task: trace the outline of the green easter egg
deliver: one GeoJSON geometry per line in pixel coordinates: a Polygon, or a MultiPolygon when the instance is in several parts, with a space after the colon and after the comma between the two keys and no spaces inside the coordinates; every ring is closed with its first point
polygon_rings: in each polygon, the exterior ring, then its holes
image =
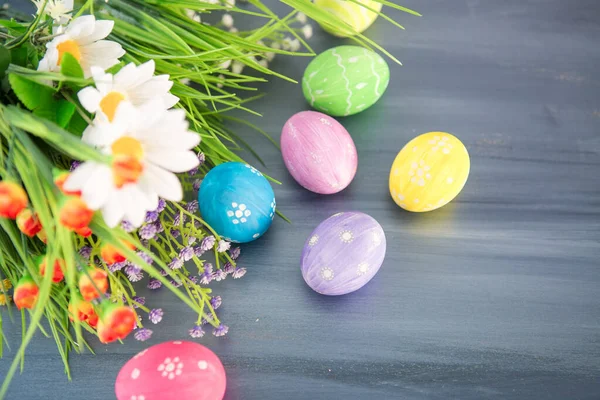
{"type": "Polygon", "coordinates": [[[378,54],[365,48],[356,46],[338,46],[319,54],[306,68],[302,81],[303,92],[306,99],[313,108],[331,116],[346,116],[355,114],[364,110],[376,103],[386,90],[389,82],[389,68],[385,60],[378,54]]]}

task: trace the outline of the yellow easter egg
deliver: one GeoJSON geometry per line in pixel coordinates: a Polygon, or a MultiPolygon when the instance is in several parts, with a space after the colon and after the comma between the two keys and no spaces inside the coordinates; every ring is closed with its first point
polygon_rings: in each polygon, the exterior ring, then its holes
{"type": "MultiPolygon", "coordinates": [[[[376,12],[381,11],[382,3],[370,0],[356,0],[366,7],[364,7],[351,1],[343,0],[314,0],[314,4],[318,6],[325,11],[335,15],[355,29],[356,33],[361,33],[367,29],[374,22],[378,15],[376,12]]],[[[322,28],[326,31],[335,36],[342,37],[348,37],[356,34],[348,29],[338,29],[327,25],[321,24],[322,28]]]]}
{"type": "Polygon", "coordinates": [[[434,210],[443,206],[451,201],[460,193],[468,178],[470,167],[470,158],[467,150],[461,141],[453,135],[443,132],[429,132],[412,139],[397,155],[392,165],[389,180],[390,193],[395,202],[404,209],[413,212],[422,212],[434,210]]]}

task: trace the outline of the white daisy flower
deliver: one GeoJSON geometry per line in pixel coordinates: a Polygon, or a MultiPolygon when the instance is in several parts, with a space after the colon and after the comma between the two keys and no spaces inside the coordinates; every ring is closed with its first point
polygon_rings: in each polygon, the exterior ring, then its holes
{"type": "MultiPolygon", "coordinates": [[[[70,14],[73,10],[74,0],[48,0],[44,13],[52,18],[56,23],[61,24],[66,24],[71,18],[70,14]]],[[[43,7],[45,0],[32,0],[37,9],[36,14],[40,13],[43,7]]]]}
{"type": "Polygon", "coordinates": [[[113,122],[99,121],[94,126],[91,136],[104,153],[112,156],[110,165],[96,162],[85,162],[72,173],[64,184],[65,190],[81,190],[83,199],[90,208],[96,210],[100,209],[107,224],[112,228],[125,219],[137,227],[144,222],[146,212],[157,208],[159,197],[172,201],[182,201],[183,193],[180,181],[174,173],[181,173],[191,170],[200,164],[193,150],[200,142],[200,136],[189,131],[184,110],[165,110],[161,101],[157,100],[138,108],[128,103],[124,103],[118,108],[113,122]]]}
{"type": "Polygon", "coordinates": [[[310,39],[313,35],[313,30],[312,25],[308,24],[304,26],[303,26],[302,30],[303,36],[304,34],[305,39],[310,39]]]}
{"type": "Polygon", "coordinates": [[[169,75],[162,75],[154,76],[155,62],[151,60],[139,66],[132,63],[127,65],[114,75],[106,73],[100,67],[92,67],[91,72],[95,83],[95,87],[90,86],[83,89],[78,93],[79,100],[84,108],[91,113],[95,113],[98,117],[113,120],[118,106],[124,101],[129,102],[136,107],[140,107],[152,100],[159,99],[163,102],[165,110],[172,107],[180,100],[169,92],[173,84],[169,79],[169,75]]]}
{"type": "Polygon", "coordinates": [[[91,76],[91,67],[95,66],[106,69],[116,65],[125,53],[120,44],[112,41],[104,40],[111,32],[114,25],[113,21],[104,20],[96,21],[95,16],[87,15],[76,18],[66,28],[63,34],[56,37],[46,45],[47,49],[45,56],[39,63],[38,70],[56,72],[60,71],[60,66],[64,54],[68,53],[78,60],[87,79],[91,76]]]}

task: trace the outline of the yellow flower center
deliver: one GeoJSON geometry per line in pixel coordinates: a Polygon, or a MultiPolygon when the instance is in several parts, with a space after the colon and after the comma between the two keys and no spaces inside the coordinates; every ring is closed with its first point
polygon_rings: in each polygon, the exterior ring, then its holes
{"type": "Polygon", "coordinates": [[[143,166],[141,162],[144,154],[142,144],[135,138],[124,136],[115,141],[111,147],[113,158],[112,166],[114,183],[119,188],[128,183],[133,183],[137,182],[143,171],[143,166]]]}
{"type": "Polygon", "coordinates": [[[117,108],[120,103],[125,99],[125,96],[121,93],[113,91],[104,96],[100,102],[100,107],[102,111],[108,118],[112,122],[116,113],[117,108]]]}
{"type": "Polygon", "coordinates": [[[61,65],[64,54],[68,53],[72,55],[77,61],[81,61],[81,53],[80,48],[76,41],[72,40],[67,40],[57,45],[57,49],[59,53],[57,64],[59,66],[61,65]]]}

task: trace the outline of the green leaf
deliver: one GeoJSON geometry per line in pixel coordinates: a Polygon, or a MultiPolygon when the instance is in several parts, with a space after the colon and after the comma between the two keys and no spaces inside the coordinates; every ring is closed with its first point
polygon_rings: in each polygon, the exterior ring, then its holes
{"type": "Polygon", "coordinates": [[[69,53],[65,53],[62,60],[61,65],[61,73],[65,76],[74,78],[83,79],[84,75],[83,71],[78,61],[69,53]]]}
{"type": "Polygon", "coordinates": [[[15,36],[24,34],[27,30],[28,25],[20,23],[14,20],[0,20],[0,26],[7,28],[9,34],[15,36]]]}
{"type": "Polygon", "coordinates": [[[0,46],[0,79],[4,77],[6,71],[11,62],[11,54],[9,50],[4,46],[0,46]]]}
{"type": "Polygon", "coordinates": [[[11,50],[11,63],[14,65],[23,66],[21,67],[26,67],[28,63],[28,48],[29,44],[28,44],[18,47],[17,47],[11,50]]]}
{"type": "Polygon", "coordinates": [[[13,74],[9,74],[9,80],[12,88],[15,94],[24,105],[31,111],[42,111],[42,109],[52,108],[54,92],[54,90],[48,86],[40,84],[26,78],[13,74]]]}
{"type": "Polygon", "coordinates": [[[75,113],[69,122],[67,129],[68,131],[78,137],[82,137],[83,131],[87,128],[88,124],[79,113],[75,113]]]}
{"type": "Polygon", "coordinates": [[[75,105],[70,102],[66,100],[61,100],[57,103],[56,112],[56,120],[59,126],[66,128],[74,114],[76,109],[75,105]]]}

